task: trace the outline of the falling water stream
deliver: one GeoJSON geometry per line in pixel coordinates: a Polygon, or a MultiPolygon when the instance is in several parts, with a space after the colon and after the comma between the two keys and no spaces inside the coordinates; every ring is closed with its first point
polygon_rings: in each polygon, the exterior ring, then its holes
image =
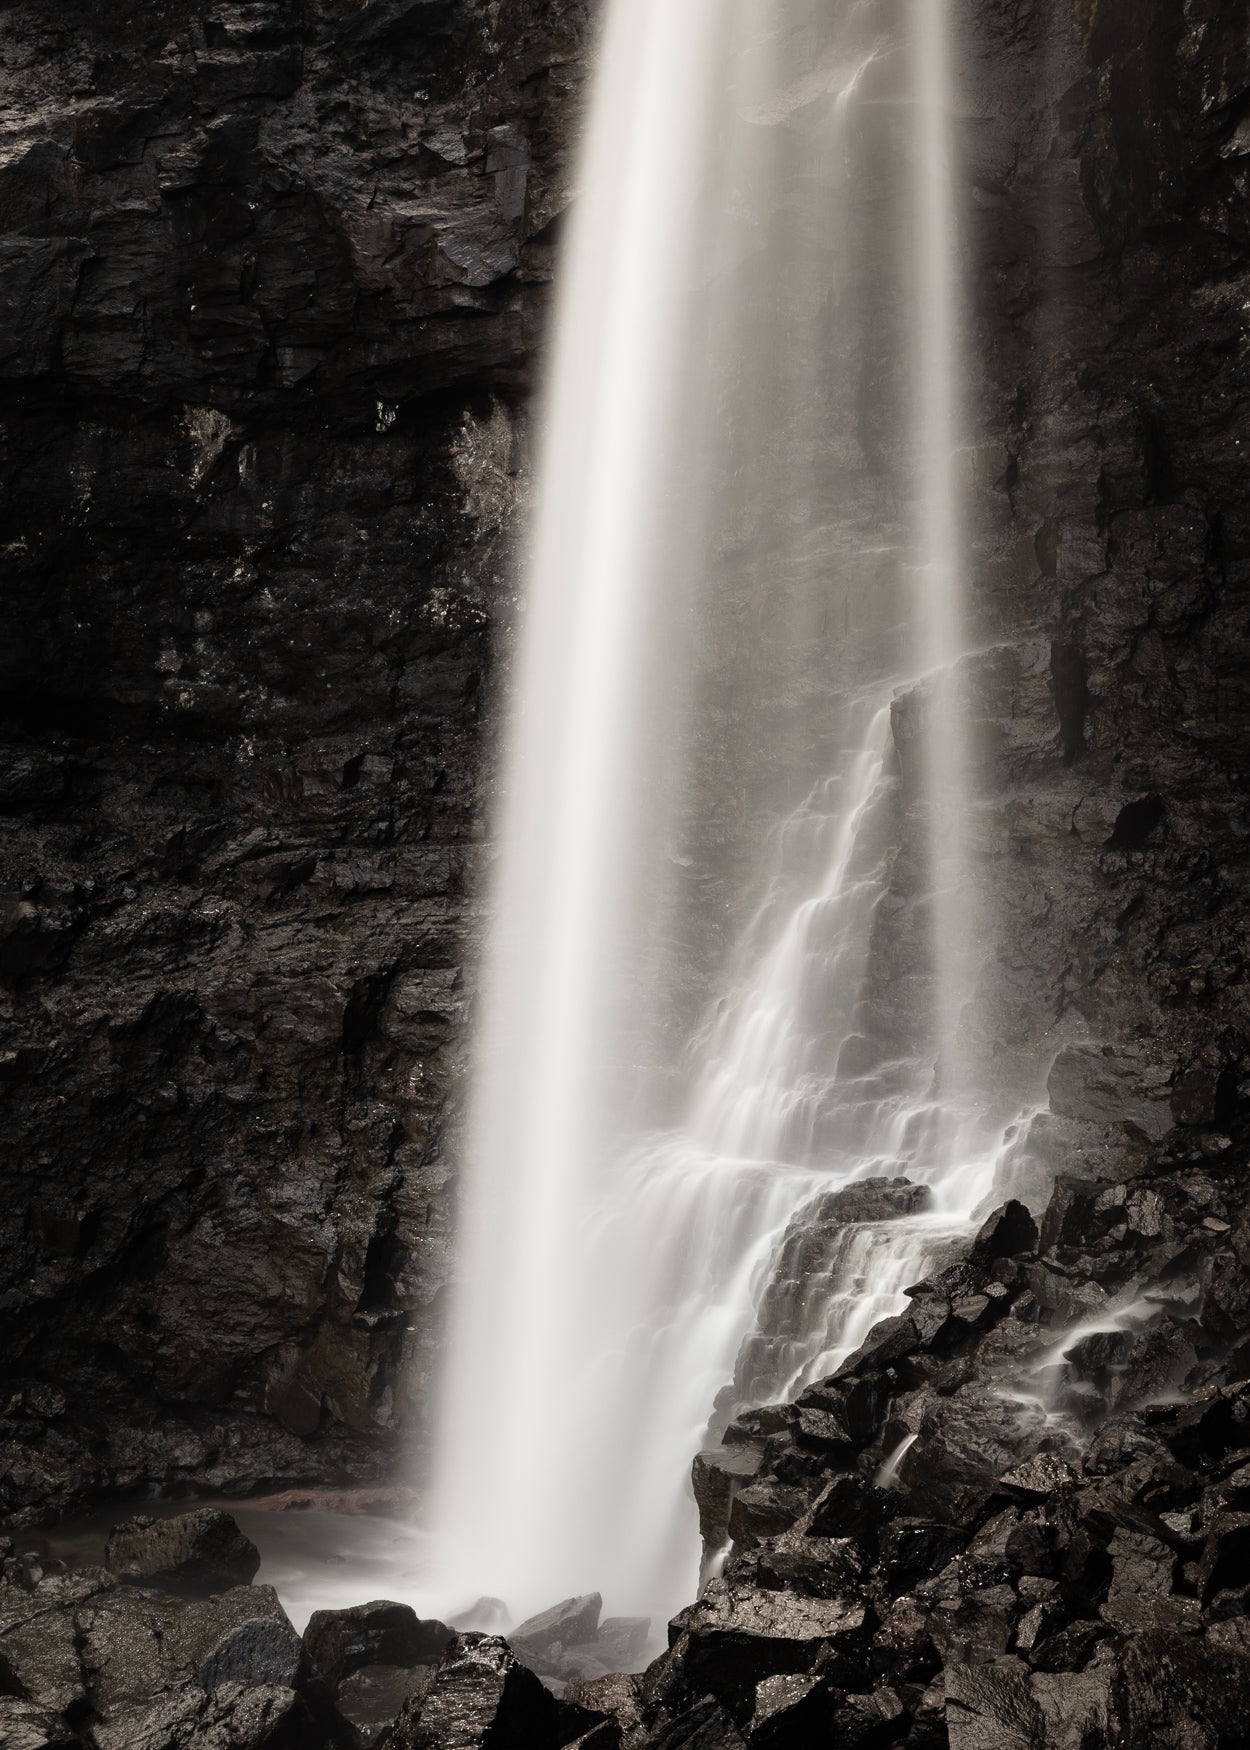
{"type": "Polygon", "coordinates": [[[599,1589],[610,1611],[663,1619],[693,1595],[700,1553],[688,1478],[692,1457],[734,1408],[791,1394],[836,1366],[986,1200],[1013,1132],[981,1090],[960,1021],[981,977],[993,925],[970,858],[974,809],[958,667],[968,645],[959,473],[962,377],[946,0],[914,0],[902,10],[869,0],[612,0],[559,299],[525,608],[501,763],[502,807],[464,1169],[458,1276],[438,1420],[428,1601],[447,1612],[480,1594],[503,1598],[512,1621],[569,1595],[599,1589]],[[908,1182],[847,1216],[840,1194],[880,1179],[908,1182]]]}

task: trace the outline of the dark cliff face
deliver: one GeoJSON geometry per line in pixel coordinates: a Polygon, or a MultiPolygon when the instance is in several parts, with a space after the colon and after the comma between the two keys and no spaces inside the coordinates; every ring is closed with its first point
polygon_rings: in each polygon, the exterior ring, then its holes
{"type": "MultiPolygon", "coordinates": [[[[150,1480],[224,1484],[382,1473],[420,1405],[435,1337],[450,1202],[445,1123],[460,1061],[488,749],[481,734],[490,629],[507,623],[531,394],[590,33],[581,2],[305,4],[146,9],[137,21],[68,6],[9,9],[3,61],[14,117],[0,169],[4,568],[3,870],[4,1131],[9,1157],[0,1313],[16,1380],[3,1423],[12,1454],[6,1508],[52,1512],[101,1490],[150,1480]]],[[[995,1047],[1056,1057],[1040,1151],[1047,1167],[1128,1176],[1188,1155],[1236,1164],[1249,1047],[1245,990],[1247,530],[1244,483],[1245,7],[966,3],[961,16],[976,430],[973,570],[987,651],[969,670],[984,729],[984,859],[995,869],[1005,917],[997,996],[976,1023],[995,1047]]]]}
{"type": "Polygon", "coordinates": [[[1033,1002],[1059,1053],[1050,1079],[1054,1164],[1109,1169],[1107,1147],[1126,1165],[1176,1123],[1193,1139],[1225,1130],[1244,1107],[1250,1054],[1244,967],[1250,614],[1244,450],[1249,380],[1245,355],[1247,18],[1245,6],[1002,6],[975,0],[966,7],[970,262],[975,265],[974,355],[979,364],[983,491],[976,575],[990,650],[981,667],[995,810],[994,851],[1006,896],[1005,1007],[1024,1017],[1033,1002]]]}
{"type": "Polygon", "coordinates": [[[3,1509],[56,1511],[101,1489],[157,1480],[219,1484],[376,1474],[425,1384],[449,1217],[443,1122],[469,999],[463,970],[476,925],[469,895],[488,760],[480,729],[490,625],[507,618],[526,421],[588,38],[587,8],[574,0],[381,0],[108,9],[61,1],[6,7],[0,65],[9,115],[0,160],[0,507],[5,629],[0,732],[0,984],[5,1171],[0,1316],[11,1385],[3,1406],[3,1509]]]}

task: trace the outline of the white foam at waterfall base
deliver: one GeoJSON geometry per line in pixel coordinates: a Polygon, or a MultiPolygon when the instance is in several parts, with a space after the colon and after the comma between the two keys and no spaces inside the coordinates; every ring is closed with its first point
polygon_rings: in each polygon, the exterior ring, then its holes
{"type": "Polygon", "coordinates": [[[609,1612],[664,1619],[694,1594],[700,1553],[688,1471],[743,1351],[788,1227],[814,1198],[867,1179],[904,1177],[930,1191],[924,1212],[849,1226],[814,1284],[796,1285],[802,1329],[775,1348],[754,1389],[791,1394],[852,1351],[946,1239],[965,1231],[991,1190],[1006,1147],[1002,1117],[975,1094],[959,1026],[991,930],[984,913],[971,931],[966,733],[949,670],[963,652],[954,240],[942,0],[916,0],[897,39],[884,5],[829,9],[814,0],[617,0],[609,10],[556,323],[534,532],[502,762],[502,808],[463,1168],[457,1268],[428,1523],[435,1555],[414,1601],[445,1614],[479,1594],[504,1598],[513,1622],[564,1597],[598,1589],[609,1612]],[[685,1091],[662,1122],[647,1120],[676,974],[682,834],[704,794],[724,796],[693,681],[703,649],[725,646],[736,682],[733,734],[776,790],[770,858],[736,861],[760,902],[728,904],[748,921],[723,968],[699,967],[715,997],[674,1078],[685,1091]],[[855,283],[856,192],[850,154],[872,136],[858,125],[884,99],[906,118],[894,212],[908,249],[888,270],[911,352],[893,535],[862,529],[881,488],[856,450],[858,325],[878,317],[855,283]],[[873,949],[901,835],[928,868],[920,980],[928,1021],[850,1062],[885,964],[873,949]],[[903,806],[891,729],[895,694],[923,679],[931,699],[916,796],[903,806]],[[806,739],[791,763],[761,739],[790,692],[809,701],[806,739]],[[745,574],[758,594],[789,588],[786,609],[757,616],[759,653],[732,634],[745,574]],[[787,321],[758,336],[745,286],[774,276],[789,300],[787,321]],[[796,809],[780,802],[817,748],[827,767],[796,809]],[[794,410],[783,386],[820,385],[794,410]]]}

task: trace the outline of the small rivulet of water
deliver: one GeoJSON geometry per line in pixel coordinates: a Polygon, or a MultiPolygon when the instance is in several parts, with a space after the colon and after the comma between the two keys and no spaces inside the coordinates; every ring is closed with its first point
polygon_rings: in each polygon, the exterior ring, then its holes
{"type": "Polygon", "coordinates": [[[599,1590],[611,1611],[664,1619],[694,1594],[700,1565],[690,1460],[733,1410],[793,1393],[838,1364],[987,1199],[1011,1134],[962,1025],[993,944],[993,907],[979,882],[961,661],[969,647],[958,461],[963,419],[949,31],[945,0],[611,0],[555,317],[532,547],[501,760],[501,815],[464,1159],[458,1259],[428,1523],[437,1553],[422,1601],[447,1612],[479,1595],[503,1599],[512,1622],[565,1597],[599,1590]]]}

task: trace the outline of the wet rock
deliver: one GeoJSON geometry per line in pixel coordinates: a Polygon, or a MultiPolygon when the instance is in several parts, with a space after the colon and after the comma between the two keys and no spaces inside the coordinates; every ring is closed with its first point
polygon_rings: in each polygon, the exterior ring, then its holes
{"type": "Polygon", "coordinates": [[[685,1713],[662,1727],[648,1741],[648,1750],[742,1750],[744,1741],[730,1715],[709,1696],[685,1713]]]}
{"type": "Polygon", "coordinates": [[[349,1608],[313,1612],[303,1635],[303,1651],[307,1663],[332,1690],[366,1666],[411,1667],[434,1666],[453,1637],[453,1631],[440,1622],[420,1620],[410,1606],[385,1601],[378,1601],[349,1608]]]}
{"type": "Polygon", "coordinates": [[[936,1574],[965,1546],[965,1534],[958,1528],[920,1519],[897,1518],[886,1528],[881,1541],[881,1566],[888,1576],[891,1587],[901,1592],[911,1591],[916,1582],[936,1574]]]}
{"type": "Polygon", "coordinates": [[[1191,1600],[1171,1600],[1176,1562],[1175,1553],[1168,1545],[1145,1532],[1117,1527],[1107,1548],[1112,1570],[1105,1601],[1100,1612],[1104,1620],[1121,1629],[1145,1627],[1180,1627],[1184,1618],[1191,1616],[1196,1627],[1197,1605],[1191,1600]]]}
{"type": "Polygon", "coordinates": [[[975,1581],[965,1584],[963,1576],[957,1571],[949,1588],[939,1584],[919,1589],[919,1597],[932,1604],[929,1620],[930,1634],[948,1670],[951,1665],[988,1664],[1005,1655],[1014,1637],[1019,1612],[1017,1597],[1008,1585],[976,1586],[975,1581]]]}
{"type": "Polygon", "coordinates": [[[1175,1746],[1177,1750],[1215,1750],[1244,1736],[1244,1698],[1250,1691],[1250,1665],[1243,1655],[1191,1637],[1146,1633],[1130,1640],[1119,1657],[1114,1682],[1114,1718],[1123,1742],[1175,1746]]]}
{"type": "Polygon", "coordinates": [[[99,1570],[44,1579],[29,1589],[13,1582],[0,1585],[0,1686],[6,1694],[36,1702],[58,1716],[84,1702],[88,1685],[81,1656],[78,1612],[111,1595],[116,1582],[105,1571],[99,1570]]]}
{"type": "Polygon", "coordinates": [[[126,1581],[149,1581],[179,1592],[208,1594],[247,1584],[256,1576],[261,1560],[259,1552],[226,1511],[208,1508],[169,1518],[136,1516],[115,1526],[106,1540],[104,1559],[109,1570],[126,1581]]]}
{"type": "Polygon", "coordinates": [[[833,1741],[849,1750],[878,1750],[901,1741],[905,1734],[909,1723],[906,1711],[899,1696],[892,1689],[882,1688],[866,1694],[849,1694],[840,1699],[833,1716],[833,1741]]]}
{"type": "Polygon", "coordinates": [[[1019,1411],[990,1388],[971,1385],[966,1391],[948,1396],[937,1394],[927,1397],[917,1439],[903,1462],[902,1473],[905,1478],[928,1477],[928,1498],[936,1510],[958,1523],[990,1497],[998,1478],[1018,1455],[1022,1444],[1019,1411]]]}
{"type": "MultiPolygon", "coordinates": [[[[828,1598],[847,1597],[858,1589],[863,1577],[863,1564],[856,1544],[850,1539],[824,1539],[796,1529],[768,1542],[750,1566],[758,1581],[770,1589],[793,1591],[807,1597],[828,1598]]],[[[748,1565],[742,1562],[734,1571],[741,1572],[748,1565]]]]}
{"type": "Polygon", "coordinates": [[[65,1390],[67,1410],[0,1413],[0,1513],[64,1512],[161,1482],[179,1490],[378,1480],[421,1435],[424,1407],[405,1383],[429,1374],[440,1337],[434,1307],[446,1278],[452,1184],[440,1143],[479,922],[469,901],[492,624],[508,600],[525,454],[523,402],[534,379],[590,29],[586,5],[507,4],[488,26],[474,2],[228,6],[219,17],[186,0],[135,16],[73,0],[59,10],[25,0],[7,11],[4,91],[20,140],[0,172],[6,551],[0,823],[0,982],[22,1011],[5,1064],[5,1154],[20,1163],[6,1199],[0,1315],[5,1351],[24,1373],[65,1390]]]}
{"type": "Polygon", "coordinates": [[[670,1633],[684,1638],[684,1678],[695,1694],[709,1692],[729,1698],[735,1712],[749,1708],[757,1685],[770,1676],[806,1674],[819,1662],[831,1676],[859,1674],[866,1651],[866,1606],[858,1599],[814,1599],[737,1584],[728,1578],[712,1580],[702,1598],[676,1618],[670,1633]]]}
{"type": "Polygon", "coordinates": [[[469,1633],[455,1635],[427,1683],[403,1705],[388,1743],[388,1750],[493,1750],[494,1745],[533,1746],[533,1750],[556,1750],[560,1741],[558,1703],[536,1676],[516,1660],[505,1642],[495,1637],[469,1633]]]}
{"type": "Polygon", "coordinates": [[[785,1484],[771,1478],[753,1483],[739,1490],[732,1498],[728,1529],[735,1547],[748,1548],[762,1540],[783,1533],[805,1512],[812,1499],[813,1488],[798,1484],[785,1484]]]}
{"type": "Polygon", "coordinates": [[[717,1549],[729,1540],[730,1514],[735,1494],[756,1477],[763,1462],[763,1453],[757,1446],[729,1445],[699,1453],[692,1464],[692,1484],[700,1518],[700,1534],[707,1549],[717,1549]]]}
{"type": "Polygon", "coordinates": [[[873,1638],[870,1664],[874,1672],[886,1674],[893,1682],[912,1684],[927,1683],[936,1673],[940,1659],[931,1634],[929,1612],[914,1596],[902,1595],[879,1607],[880,1624],[873,1638]]]}
{"type": "Polygon", "coordinates": [[[509,1641],[524,1650],[528,1656],[539,1657],[549,1654],[554,1647],[592,1642],[597,1637],[603,1598],[597,1593],[567,1600],[519,1624],[509,1635],[509,1641]]]}
{"type": "Polygon", "coordinates": [[[1044,1499],[1063,1489],[1071,1487],[1077,1481],[1077,1473],[1067,1461],[1051,1453],[1040,1453],[1004,1473],[999,1479],[1000,1486],[1029,1499],[1044,1499]]]}
{"type": "Polygon", "coordinates": [[[794,1371],[795,1357],[806,1351],[813,1357],[821,1351],[820,1330],[825,1311],[820,1302],[819,1286],[835,1279],[855,1229],[906,1217],[927,1207],[931,1197],[929,1189],[901,1178],[864,1180],[819,1197],[801,1209],[792,1222],[777,1251],[772,1274],[761,1295],[754,1329],[742,1346],[735,1368],[734,1395],[739,1402],[760,1402],[781,1394],[794,1371]]]}
{"type": "Polygon", "coordinates": [[[1041,1639],[1030,1652],[1029,1661],[1035,1671],[1061,1673],[1067,1671],[1083,1671],[1108,1633],[1106,1625],[1085,1621],[1078,1621],[1054,1634],[1041,1639]]]}
{"type": "MultiPolygon", "coordinates": [[[[178,1697],[177,1708],[204,1708],[204,1695],[220,1687],[232,1695],[237,1688],[261,1687],[284,1695],[293,1685],[300,1659],[300,1642],[271,1587],[250,1585],[200,1601],[182,1602],[163,1594],[121,1586],[78,1609],[75,1622],[93,1710],[118,1745],[148,1717],[154,1699],[166,1694],[178,1697]]],[[[272,1704],[284,1718],[288,1703],[272,1704]]]]}
{"type": "Polygon", "coordinates": [[[292,1687],[299,1669],[301,1649],[299,1637],[289,1622],[273,1617],[256,1617],[230,1627],[213,1646],[200,1665],[197,1673],[200,1683],[210,1691],[227,1684],[238,1683],[248,1686],[292,1687]]]}
{"type": "Polygon", "coordinates": [[[129,1711],[123,1719],[100,1722],[93,1727],[93,1738],[98,1750],[309,1750],[326,1742],[315,1729],[302,1699],[290,1689],[227,1684],[207,1695],[201,1690],[190,1688],[160,1696],[129,1711]]]}
{"type": "Polygon", "coordinates": [[[750,1750],[781,1750],[828,1735],[833,1715],[834,1698],[827,1684],[819,1677],[790,1675],[767,1678],[756,1687],[753,1712],[743,1734],[750,1750]]]}
{"type": "Polygon", "coordinates": [[[852,1474],[835,1477],[830,1481],[812,1506],[806,1525],[811,1534],[818,1537],[847,1538],[875,1553],[882,1531],[902,1509],[898,1497],[869,1483],[862,1477],[852,1474]]]}
{"type": "Polygon", "coordinates": [[[82,1741],[61,1715],[48,1710],[37,1702],[0,1695],[0,1742],[9,1750],[77,1750],[82,1741]]]}
{"type": "Polygon", "coordinates": [[[1198,1579],[1202,1597],[1206,1600],[1223,1591],[1236,1591],[1250,1585],[1250,1514],[1221,1513],[1213,1515],[1204,1528],[1205,1533],[1198,1579]]]}
{"type": "Polygon", "coordinates": [[[1023,1253],[1030,1254],[1036,1252],[1039,1240],[1038,1227],[1029,1211],[1022,1203],[1012,1200],[987,1218],[973,1241],[971,1255],[974,1261],[987,1262],[1023,1253]]]}
{"type": "Polygon", "coordinates": [[[1030,1660],[1044,1642],[1066,1625],[1068,1613],[1059,1594],[1057,1584],[1052,1581],[1045,1581],[1050,1592],[1039,1597],[1033,1592],[1028,1593],[1021,1587],[1021,1604],[1024,1610],[1016,1626],[1013,1649],[1030,1660]]]}
{"type": "Polygon", "coordinates": [[[945,1683],[946,1719],[951,1750],[1036,1750],[1039,1736],[1038,1713],[1031,1694],[1027,1669],[1016,1660],[1003,1660],[995,1664],[971,1666],[957,1665],[947,1670],[945,1683]]]}
{"type": "Polygon", "coordinates": [[[411,1667],[378,1664],[366,1666],[344,1679],[335,1693],[333,1713],[319,1707],[318,1712],[329,1728],[345,1719],[367,1746],[384,1737],[407,1701],[426,1681],[433,1666],[427,1665],[411,1667]]]}
{"type": "Polygon", "coordinates": [[[1109,1665],[1082,1673],[1034,1674],[1029,1678],[1029,1689],[1041,1723],[1040,1743],[1048,1750],[1085,1750],[1086,1745],[1109,1741],[1114,1728],[1112,1672],[1109,1665]]]}
{"type": "Polygon", "coordinates": [[[1112,1676],[1109,1669],[1075,1675],[1031,1675],[1017,1660],[1003,1659],[992,1665],[949,1667],[946,1674],[947,1721],[951,1750],[1082,1750],[1085,1745],[1110,1742],[1113,1725],[1112,1676]]]}
{"type": "Polygon", "coordinates": [[[615,1673],[604,1676],[571,1683],[565,1695],[566,1706],[582,1708],[590,1713],[605,1716],[614,1722],[625,1743],[632,1744],[643,1733],[643,1705],[640,1682],[634,1675],[615,1673]]]}
{"type": "Polygon", "coordinates": [[[1100,1237],[1115,1225],[1114,1207],[1100,1206],[1100,1201],[1109,1187],[1104,1183],[1061,1174],[1056,1180],[1041,1222],[1040,1243],[1044,1253],[1061,1246],[1080,1246],[1100,1237]]]}
{"type": "Polygon", "coordinates": [[[1137,1050],[1079,1044],[1066,1046],[1053,1063],[1048,1085],[1052,1113],[1096,1124],[1132,1124],[1148,1137],[1161,1138],[1171,1128],[1172,1118],[1167,1102],[1168,1069],[1137,1050]]]}

